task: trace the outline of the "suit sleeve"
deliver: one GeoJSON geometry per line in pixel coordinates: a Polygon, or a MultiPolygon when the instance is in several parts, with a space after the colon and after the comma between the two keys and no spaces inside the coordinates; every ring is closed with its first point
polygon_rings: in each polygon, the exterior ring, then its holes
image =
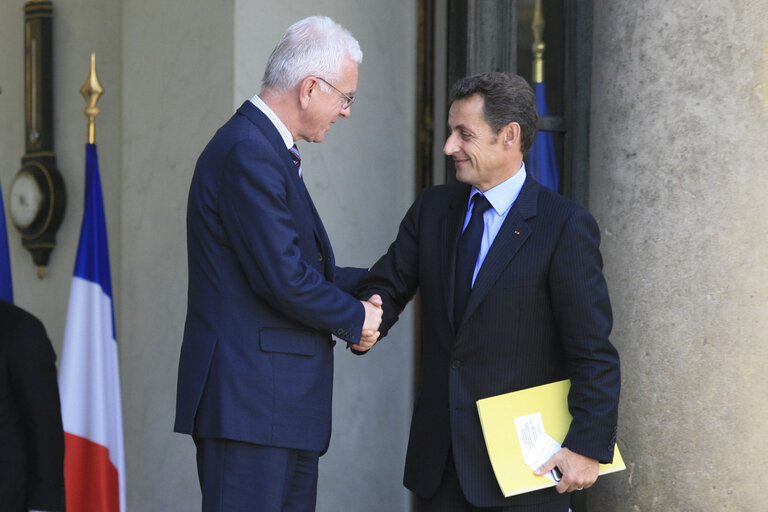
{"type": "Polygon", "coordinates": [[[360,283],[367,273],[369,269],[352,267],[336,267],[335,269],[334,284],[346,293],[353,294],[360,283]]]}
{"type": "Polygon", "coordinates": [[[420,213],[424,199],[425,191],[422,191],[401,222],[396,239],[389,247],[387,253],[380,258],[372,267],[358,288],[356,295],[364,300],[377,293],[382,297],[383,305],[383,317],[379,331],[382,339],[398,319],[400,313],[413,297],[419,285],[418,277],[419,269],[419,223],[420,213]]]}
{"type": "Polygon", "coordinates": [[[552,263],[549,282],[553,310],[567,360],[567,370],[572,383],[568,401],[573,420],[563,445],[575,452],[598,460],[603,463],[611,462],[616,441],[618,408],[620,385],[620,367],[618,353],[609,340],[612,323],[612,315],[607,286],[602,271],[602,260],[599,250],[599,229],[593,217],[586,210],[578,209],[566,222],[557,245],[552,263]]]}
{"type": "Polygon", "coordinates": [[[63,467],[64,443],[59,394],[56,377],[55,354],[42,324],[32,317],[24,316],[15,331],[9,350],[9,375],[13,393],[23,417],[27,449],[27,508],[50,511],[64,510],[64,490],[63,467]]]}
{"type": "Polygon", "coordinates": [[[243,141],[235,145],[228,156],[219,197],[223,227],[254,292],[286,315],[314,329],[332,333],[347,341],[359,341],[364,319],[364,308],[357,299],[341,290],[303,259],[298,243],[296,220],[288,205],[286,176],[275,152],[267,151],[254,141],[243,141]]]}

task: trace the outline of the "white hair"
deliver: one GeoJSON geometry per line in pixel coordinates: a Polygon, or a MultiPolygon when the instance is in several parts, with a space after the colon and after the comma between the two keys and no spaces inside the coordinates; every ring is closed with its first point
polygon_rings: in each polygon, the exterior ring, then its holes
{"type": "MultiPolygon", "coordinates": [[[[317,76],[330,81],[339,80],[343,60],[346,55],[358,64],[362,63],[362,52],[358,42],[349,31],[326,16],[313,16],[301,20],[290,26],[275,47],[268,60],[261,87],[274,89],[280,92],[288,91],[308,76],[317,76]]],[[[327,89],[324,84],[320,82],[322,88],[327,89]]]]}

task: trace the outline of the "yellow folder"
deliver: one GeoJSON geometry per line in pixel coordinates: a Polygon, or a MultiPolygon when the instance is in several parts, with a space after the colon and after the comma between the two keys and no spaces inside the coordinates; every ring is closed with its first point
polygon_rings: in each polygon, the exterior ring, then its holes
{"type": "MultiPolygon", "coordinates": [[[[546,433],[559,443],[563,441],[568,431],[572,419],[567,406],[567,398],[571,380],[564,380],[549,384],[478,400],[477,406],[487,448],[494,472],[505,497],[512,496],[557,485],[543,476],[537,476],[523,461],[524,457],[517,435],[514,418],[540,412],[546,433]]],[[[600,475],[627,469],[616,445],[612,464],[600,464],[600,475]]]]}

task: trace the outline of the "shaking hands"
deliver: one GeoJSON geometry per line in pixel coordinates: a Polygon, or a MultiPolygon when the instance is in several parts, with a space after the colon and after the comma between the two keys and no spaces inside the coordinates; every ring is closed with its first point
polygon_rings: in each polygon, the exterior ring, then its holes
{"type": "Polygon", "coordinates": [[[378,294],[374,294],[366,301],[361,301],[365,310],[365,318],[360,339],[358,344],[349,344],[349,347],[359,352],[366,352],[375,344],[378,339],[380,334],[378,330],[382,320],[383,311],[382,306],[383,303],[381,298],[378,294]]]}

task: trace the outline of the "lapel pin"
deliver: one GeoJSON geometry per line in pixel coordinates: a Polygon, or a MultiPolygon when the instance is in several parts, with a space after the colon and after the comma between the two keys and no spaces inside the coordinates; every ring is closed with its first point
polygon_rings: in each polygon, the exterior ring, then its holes
{"type": "Polygon", "coordinates": [[[515,235],[519,235],[521,233],[517,230],[515,230],[514,233],[515,235]]]}

